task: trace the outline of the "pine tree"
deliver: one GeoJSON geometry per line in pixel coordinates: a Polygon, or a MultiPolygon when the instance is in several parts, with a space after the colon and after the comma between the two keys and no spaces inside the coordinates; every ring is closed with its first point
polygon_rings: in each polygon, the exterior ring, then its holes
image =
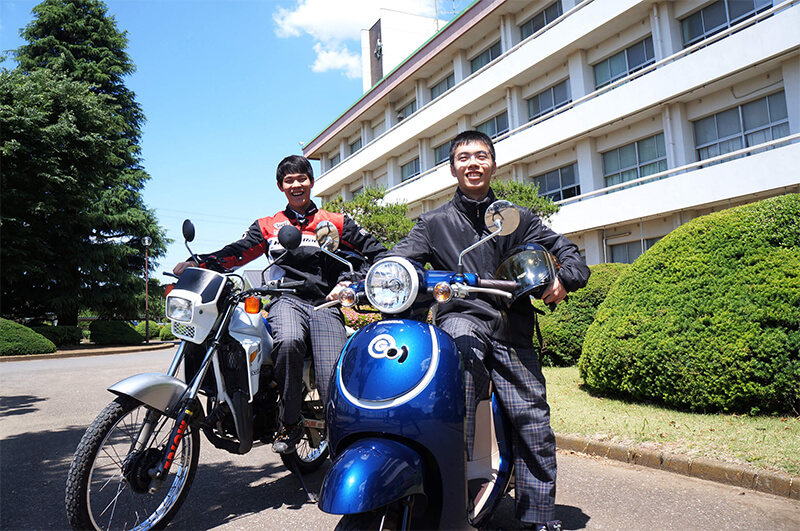
{"type": "Polygon", "coordinates": [[[149,176],[141,165],[140,136],[145,117],[133,94],[122,80],[136,69],[126,52],[128,32],[120,31],[104,3],[98,0],[47,0],[33,8],[34,20],[19,33],[28,42],[15,52],[20,77],[3,71],[3,187],[2,268],[3,314],[18,316],[34,310],[30,302],[47,294],[43,303],[58,315],[60,324],[75,324],[80,308],[89,308],[105,317],[135,317],[143,306],[144,235],[152,238],[150,257],[163,256],[167,240],[152,211],[147,209],[140,195],[149,176]],[[89,101],[103,109],[104,119],[100,130],[78,118],[80,105],[89,101]],[[63,104],[49,106],[47,96],[38,100],[34,119],[26,115],[25,94],[41,90],[63,104]],[[54,158],[47,136],[58,133],[64,136],[56,147],[71,146],[69,155],[59,148],[54,158]],[[36,246],[32,247],[22,235],[36,232],[36,246]],[[53,74],[46,79],[34,76],[43,70],[53,74]],[[15,206],[13,220],[6,208],[11,201],[15,206]],[[48,286],[44,293],[36,291],[36,287],[48,286]],[[27,188],[28,194],[13,193],[27,188]]]}

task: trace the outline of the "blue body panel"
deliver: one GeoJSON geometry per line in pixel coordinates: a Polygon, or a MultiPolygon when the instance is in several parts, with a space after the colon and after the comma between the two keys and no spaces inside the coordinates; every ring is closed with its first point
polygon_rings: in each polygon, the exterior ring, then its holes
{"type": "Polygon", "coordinates": [[[336,457],[324,479],[320,493],[319,506],[324,512],[334,514],[352,514],[374,510],[412,495],[424,494],[424,463],[419,454],[403,444],[384,438],[369,438],[359,440],[348,447],[336,457]]]}
{"type": "MultiPolygon", "coordinates": [[[[466,456],[464,432],[465,403],[463,373],[460,355],[452,338],[436,326],[412,320],[387,320],[369,324],[351,337],[338,361],[331,384],[326,415],[330,447],[334,458],[362,439],[380,437],[393,440],[416,451],[425,463],[426,473],[425,494],[433,506],[443,508],[436,526],[445,530],[467,527],[466,456]]],[[[360,502],[337,500],[337,506],[356,505],[360,502]]],[[[343,476],[336,468],[337,460],[327,474],[343,476]]],[[[348,495],[355,496],[355,490],[349,490],[348,495]]]]}

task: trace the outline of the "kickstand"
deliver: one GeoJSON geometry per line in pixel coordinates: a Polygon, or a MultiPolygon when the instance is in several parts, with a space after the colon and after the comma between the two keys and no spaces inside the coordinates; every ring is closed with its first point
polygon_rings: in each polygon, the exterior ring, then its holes
{"type": "Polygon", "coordinates": [[[310,503],[318,503],[318,496],[310,491],[307,486],[300,471],[295,459],[288,459],[291,468],[293,473],[297,476],[307,496],[310,503]]]}

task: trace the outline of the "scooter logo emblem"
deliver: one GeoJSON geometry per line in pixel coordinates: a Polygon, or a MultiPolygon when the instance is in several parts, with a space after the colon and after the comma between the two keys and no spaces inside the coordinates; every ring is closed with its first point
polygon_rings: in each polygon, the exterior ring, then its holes
{"type": "Polygon", "coordinates": [[[368,349],[370,356],[376,359],[386,358],[391,360],[398,359],[398,363],[402,363],[408,358],[408,348],[404,346],[398,348],[394,339],[391,335],[386,334],[382,334],[375,337],[369,344],[368,349]]]}

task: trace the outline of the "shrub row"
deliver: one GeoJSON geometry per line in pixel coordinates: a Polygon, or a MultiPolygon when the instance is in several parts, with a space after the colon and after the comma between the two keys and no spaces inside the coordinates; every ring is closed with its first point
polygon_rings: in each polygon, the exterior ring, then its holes
{"type": "Polygon", "coordinates": [[[91,323],[89,329],[92,342],[97,345],[139,345],[143,340],[142,335],[137,332],[129,323],[121,321],[104,321],[98,320],[91,323]]]}
{"type": "Polygon", "coordinates": [[[27,355],[55,352],[57,348],[55,344],[47,338],[25,326],[6,319],[0,319],[0,356],[27,355]]]}
{"type": "Polygon", "coordinates": [[[34,326],[29,329],[45,337],[54,343],[58,347],[66,345],[76,345],[80,343],[82,336],[82,332],[80,328],[76,326],[53,326],[46,325],[42,326],[34,326]]]}

